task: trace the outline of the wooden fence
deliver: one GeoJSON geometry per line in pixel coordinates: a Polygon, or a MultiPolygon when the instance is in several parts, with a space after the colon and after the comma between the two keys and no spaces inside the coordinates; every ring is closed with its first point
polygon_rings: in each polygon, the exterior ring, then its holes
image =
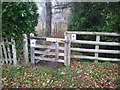
{"type": "MultiPolygon", "coordinates": [[[[10,64],[17,65],[18,63],[18,62],[17,58],[20,58],[18,57],[17,56],[16,44],[14,39],[12,37],[11,40],[5,39],[2,40],[2,42],[0,42],[0,63],[5,64],[10,64]]],[[[23,34],[24,39],[23,40],[23,51],[24,55],[23,56],[26,64],[27,64],[29,60],[28,55],[28,44],[27,35],[25,34],[23,34]]]]}
{"type": "Polygon", "coordinates": [[[68,60],[68,58],[67,57],[69,53],[68,52],[69,43],[67,38],[63,39],[65,38],[57,38],[41,37],[35,37],[34,34],[31,34],[30,37],[30,46],[31,50],[30,48],[31,52],[31,63],[33,64],[43,60],[44,61],[59,62],[64,63],[67,67],[69,63],[68,60]],[[39,43],[36,42],[39,41],[44,41],[43,43],[47,42],[47,45],[39,43]]]}
{"type": "MultiPolygon", "coordinates": [[[[99,56],[100,53],[109,54],[120,54],[120,50],[112,50],[100,49],[100,46],[111,46],[120,47],[120,43],[118,42],[104,42],[99,39],[103,36],[110,36],[119,37],[120,35],[120,34],[115,33],[111,33],[95,32],[76,32],[68,31],[66,32],[65,33],[64,38],[59,38],[41,37],[36,37],[32,34],[30,35],[30,39],[28,39],[26,34],[22,35],[24,36],[23,45],[24,58],[26,65],[29,61],[28,43],[28,40],[30,40],[30,55],[31,63],[36,63],[42,60],[49,61],[57,62],[61,62],[68,66],[70,65],[70,62],[71,58],[84,59],[88,59],[98,61],[98,60],[107,61],[120,61],[120,58],[108,58],[99,56]],[[92,35],[96,36],[96,40],[95,41],[79,40],[76,39],[76,35],[92,35]],[[94,45],[95,47],[94,49],[74,47],[73,48],[72,44],[79,44],[94,45]],[[71,54],[72,51],[79,52],[83,52],[94,53],[94,56],[80,55],[71,54]],[[48,43],[46,44],[42,44],[37,41],[43,41],[48,43]]],[[[11,41],[9,41],[6,39],[0,43],[0,63],[4,63],[8,64],[8,63],[16,65],[17,64],[16,47],[14,39],[11,39],[11,41]]]]}
{"type": "Polygon", "coordinates": [[[9,41],[6,39],[3,40],[0,44],[0,51],[1,49],[0,56],[0,62],[4,64],[4,63],[7,64],[12,64],[16,65],[17,64],[16,53],[15,42],[13,38],[12,37],[11,41],[9,41]]]}
{"type": "Polygon", "coordinates": [[[99,49],[100,44],[102,46],[116,46],[116,47],[120,46],[120,43],[116,42],[104,42],[100,41],[100,37],[103,36],[113,36],[117,37],[115,36],[120,36],[120,34],[114,33],[110,33],[96,32],[77,32],[67,31],[65,34],[69,36],[70,39],[69,40],[70,43],[77,44],[84,44],[91,45],[95,45],[95,49],[78,48],[72,47],[69,48],[69,53],[68,51],[69,55],[71,56],[67,57],[70,58],[68,59],[69,61],[71,57],[72,58],[87,59],[96,60],[111,61],[120,61],[120,59],[118,58],[107,58],[99,57],[99,53],[112,54],[120,54],[120,50],[107,50],[99,49]],[[96,41],[79,40],[76,40],[76,35],[95,35],[96,37],[96,41]],[[70,53],[72,52],[70,51],[85,52],[94,53],[94,56],[90,56],[76,55],[71,55],[70,53]]]}

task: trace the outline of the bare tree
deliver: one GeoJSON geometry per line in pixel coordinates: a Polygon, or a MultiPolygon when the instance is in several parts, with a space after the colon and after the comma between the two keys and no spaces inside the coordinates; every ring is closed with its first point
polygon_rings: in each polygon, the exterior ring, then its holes
{"type": "Polygon", "coordinates": [[[63,9],[68,8],[68,7],[71,7],[71,3],[67,2],[66,3],[65,2],[63,3],[63,2],[61,3],[61,2],[57,2],[57,0],[56,0],[56,5],[52,6],[51,1],[49,0],[45,3],[45,6],[46,6],[46,28],[45,28],[45,36],[48,36],[48,37],[51,36],[52,9],[54,8],[56,11],[58,11],[58,12],[54,12],[54,13],[62,13],[63,9]],[[59,11],[58,10],[59,10],[59,11]]]}
{"type": "Polygon", "coordinates": [[[51,25],[52,15],[51,2],[50,1],[45,3],[46,9],[46,23],[45,36],[51,36],[51,25]]]}

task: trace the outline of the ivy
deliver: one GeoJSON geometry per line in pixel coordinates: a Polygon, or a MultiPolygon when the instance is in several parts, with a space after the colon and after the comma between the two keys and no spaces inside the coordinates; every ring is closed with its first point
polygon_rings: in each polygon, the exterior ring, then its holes
{"type": "Polygon", "coordinates": [[[38,20],[37,7],[35,3],[31,2],[3,2],[2,5],[2,31],[3,37],[9,38],[14,37],[16,39],[21,38],[23,33],[30,34],[32,32],[34,32],[35,27],[37,24],[38,20]]]}
{"type": "MultiPolygon", "coordinates": [[[[86,2],[88,3],[82,2],[74,2],[73,4],[71,17],[70,20],[68,28],[69,31],[88,31],[92,32],[90,31],[103,32],[120,32],[119,27],[120,29],[120,6],[119,2],[109,2],[111,3],[103,2],[86,2]]],[[[119,39],[115,40],[118,41],[118,40],[119,39]]]]}
{"type": "Polygon", "coordinates": [[[37,7],[35,3],[33,2],[3,2],[2,5],[2,37],[5,38],[9,38],[7,39],[14,38],[16,42],[17,56],[17,60],[21,62],[21,60],[25,60],[23,58],[23,34],[25,34],[29,35],[30,33],[34,33],[35,29],[35,26],[37,26],[38,20],[37,7]]]}

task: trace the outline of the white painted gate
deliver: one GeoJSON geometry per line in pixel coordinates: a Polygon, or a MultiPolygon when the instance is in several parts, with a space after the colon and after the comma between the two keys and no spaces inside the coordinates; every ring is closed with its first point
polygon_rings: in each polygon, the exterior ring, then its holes
{"type": "Polygon", "coordinates": [[[67,40],[68,39],[56,38],[40,37],[35,37],[34,34],[30,34],[30,42],[31,58],[31,63],[33,64],[38,63],[38,62],[43,60],[46,61],[57,62],[61,62],[65,64],[66,66],[70,63],[68,63],[67,55],[68,57],[68,52],[67,48],[69,43],[67,40]]]}
{"type": "Polygon", "coordinates": [[[12,64],[16,65],[17,63],[16,55],[16,51],[15,42],[13,38],[12,37],[11,41],[6,40],[8,39],[3,39],[1,43],[0,41],[0,63],[5,64],[12,64]]]}

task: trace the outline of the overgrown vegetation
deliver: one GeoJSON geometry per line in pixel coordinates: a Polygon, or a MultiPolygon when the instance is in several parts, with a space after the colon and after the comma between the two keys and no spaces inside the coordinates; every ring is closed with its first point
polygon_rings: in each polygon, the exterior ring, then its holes
{"type": "Polygon", "coordinates": [[[103,2],[91,2],[87,3],[75,2],[74,4],[73,2],[72,14],[70,20],[71,22],[69,24],[69,30],[72,31],[70,30],[85,31],[90,31],[111,32],[118,32],[120,27],[120,21],[119,23],[120,17],[120,6],[119,2],[109,2],[111,3],[103,2]]]}
{"type": "MultiPolygon", "coordinates": [[[[109,2],[111,3],[103,2],[86,2],[88,3],[82,2],[84,3],[80,2],[75,2],[74,4],[73,2],[72,14],[70,18],[70,20],[68,30],[71,31],[88,31],[93,32],[91,31],[100,32],[120,32],[119,27],[120,29],[120,6],[119,2],[109,2]]],[[[101,39],[104,39],[102,40],[113,41],[118,41],[118,38],[115,38],[105,37],[101,39]]],[[[78,37],[78,39],[81,38],[85,39],[84,38],[92,40],[96,39],[93,37],[83,36],[85,37],[78,37]]]]}
{"type": "Polygon", "coordinates": [[[115,88],[119,86],[120,84],[116,84],[115,81],[120,74],[118,71],[118,67],[117,64],[112,63],[108,62],[100,63],[94,63],[86,61],[84,62],[73,61],[71,65],[71,67],[58,66],[54,68],[49,68],[45,66],[40,65],[32,67],[26,67],[20,66],[14,67],[10,65],[4,65],[3,68],[3,75],[2,80],[4,89],[5,88],[16,88],[20,87],[33,88],[115,88]]]}
{"type": "Polygon", "coordinates": [[[8,38],[11,37],[9,38],[14,37],[16,39],[17,37],[17,39],[21,38],[22,34],[26,33],[27,34],[28,34],[34,31],[34,29],[37,24],[38,19],[37,18],[38,16],[37,11],[37,7],[35,3],[31,2],[3,2],[2,5],[2,32],[3,36],[8,38]]]}
{"type": "MultiPolygon", "coordinates": [[[[109,32],[120,33],[120,29],[119,31],[120,25],[120,2],[108,2],[110,3],[104,2],[74,2],[73,4],[71,17],[70,18],[68,29],[70,31],[80,31],[97,32],[109,32]]],[[[101,36],[100,40],[106,42],[120,42],[120,37],[115,37],[101,36]]],[[[77,39],[92,41],[95,41],[96,37],[95,36],[85,35],[77,35],[77,39]]],[[[106,50],[113,49],[120,50],[120,48],[119,46],[115,47],[117,46],[100,46],[100,49],[108,49],[106,50]]],[[[85,45],[81,44],[83,45],[79,45],[76,47],[89,48],[95,48],[94,45],[85,45]]],[[[120,59],[120,56],[118,55],[109,55],[101,54],[100,56],[104,57],[108,57],[112,56],[119,57],[120,59]]]]}
{"type": "Polygon", "coordinates": [[[37,7],[35,3],[33,2],[3,2],[2,5],[2,35],[3,39],[6,38],[9,40],[10,38],[14,38],[16,43],[17,53],[18,62],[19,60],[20,62],[23,58],[23,42],[24,44],[23,39],[23,34],[27,34],[29,37],[29,35],[32,31],[33,34],[35,31],[35,27],[37,24],[38,20],[37,7]]]}

